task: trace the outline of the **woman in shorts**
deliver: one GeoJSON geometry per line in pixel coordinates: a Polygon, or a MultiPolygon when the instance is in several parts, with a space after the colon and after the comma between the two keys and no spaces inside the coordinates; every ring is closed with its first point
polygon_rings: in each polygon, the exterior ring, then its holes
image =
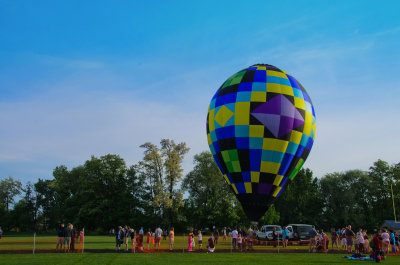
{"type": "Polygon", "coordinates": [[[169,251],[172,251],[173,250],[174,238],[174,230],[173,226],[170,230],[169,235],[169,251]]]}
{"type": "Polygon", "coordinates": [[[370,252],[369,239],[367,234],[367,230],[363,230],[364,242],[364,251],[365,253],[369,253],[370,252]]]}
{"type": "Polygon", "coordinates": [[[198,230],[198,236],[199,250],[202,251],[202,234],[201,230],[198,230]]]}

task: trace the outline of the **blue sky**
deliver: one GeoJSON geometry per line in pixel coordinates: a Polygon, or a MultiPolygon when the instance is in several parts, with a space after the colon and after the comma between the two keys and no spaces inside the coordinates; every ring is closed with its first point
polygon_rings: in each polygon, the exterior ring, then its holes
{"type": "Polygon", "coordinates": [[[397,96],[400,92],[400,23],[398,17],[399,1],[136,1],[32,1],[0,0],[0,177],[10,176],[26,181],[35,181],[39,178],[51,178],[54,167],[64,164],[70,168],[81,164],[92,155],[100,156],[109,153],[120,154],[129,165],[137,162],[143,155],[138,145],[148,141],[158,143],[162,137],[187,142],[191,150],[184,162],[186,172],[191,169],[193,155],[208,149],[205,130],[205,121],[209,102],[218,87],[232,74],[255,63],[272,64],[295,76],[304,86],[313,100],[317,117],[317,128],[315,145],[305,165],[313,170],[320,177],[329,172],[359,168],[365,170],[379,158],[392,163],[399,162],[400,130],[399,120],[400,110],[397,96]]]}

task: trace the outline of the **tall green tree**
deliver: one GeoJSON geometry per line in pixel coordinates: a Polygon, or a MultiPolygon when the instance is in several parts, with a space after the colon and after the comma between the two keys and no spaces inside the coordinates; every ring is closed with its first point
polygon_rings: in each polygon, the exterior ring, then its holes
{"type": "Polygon", "coordinates": [[[27,224],[32,230],[36,230],[37,219],[38,217],[39,211],[37,201],[37,196],[32,183],[28,182],[25,187],[24,192],[25,190],[24,202],[25,200],[25,213],[27,217],[27,224]]]}
{"type": "Polygon", "coordinates": [[[399,183],[400,175],[400,165],[398,164],[390,165],[385,161],[378,159],[370,168],[368,173],[371,178],[371,189],[370,194],[372,207],[380,210],[375,212],[374,217],[376,220],[373,222],[377,225],[379,225],[386,219],[394,219],[393,212],[393,200],[391,192],[393,186],[396,191],[400,186],[400,181],[399,183]]]}
{"type": "Polygon", "coordinates": [[[280,220],[280,213],[276,211],[275,206],[276,205],[272,204],[264,215],[260,220],[259,223],[259,227],[263,226],[261,225],[278,224],[280,220]]]}
{"type": "Polygon", "coordinates": [[[185,210],[188,220],[188,225],[200,228],[206,227],[211,228],[215,225],[219,227],[229,226],[233,227],[239,224],[244,214],[236,199],[226,183],[221,173],[216,165],[210,152],[203,152],[194,156],[194,168],[185,177],[182,184],[182,188],[188,193],[188,197],[185,201],[185,210]]]}
{"type": "Polygon", "coordinates": [[[15,180],[11,177],[9,177],[1,180],[0,181],[0,202],[6,207],[7,211],[9,211],[11,206],[14,202],[16,196],[21,194],[23,190],[21,181],[15,180]]]}
{"type": "Polygon", "coordinates": [[[164,166],[165,178],[167,186],[168,199],[172,202],[167,204],[167,208],[169,223],[169,227],[173,224],[175,220],[178,215],[178,209],[183,206],[183,194],[180,189],[176,189],[177,184],[179,183],[182,177],[183,168],[181,166],[184,156],[189,150],[184,142],[177,144],[172,140],[166,139],[162,139],[160,143],[161,145],[161,153],[164,160],[164,166]]]}
{"type": "Polygon", "coordinates": [[[176,144],[174,141],[166,139],[162,139],[160,143],[160,147],[148,142],[140,146],[140,147],[144,149],[144,156],[142,161],[140,161],[136,167],[140,175],[145,176],[149,189],[153,210],[153,214],[158,217],[157,219],[159,223],[171,226],[174,221],[180,219],[179,210],[183,205],[183,194],[177,187],[182,177],[182,161],[185,155],[189,150],[184,142],[176,144]]]}
{"type": "Polygon", "coordinates": [[[38,181],[34,185],[35,190],[36,194],[37,205],[40,211],[39,221],[41,222],[45,231],[47,231],[51,226],[52,228],[56,227],[56,223],[57,217],[55,211],[56,203],[56,199],[55,180],[43,180],[39,178],[38,181]]]}
{"type": "Polygon", "coordinates": [[[306,223],[319,225],[321,221],[321,215],[323,204],[319,187],[319,182],[317,178],[313,177],[313,172],[309,169],[301,169],[298,173],[295,178],[286,188],[280,197],[275,200],[275,210],[280,213],[280,224],[285,225],[291,223],[306,223]]]}

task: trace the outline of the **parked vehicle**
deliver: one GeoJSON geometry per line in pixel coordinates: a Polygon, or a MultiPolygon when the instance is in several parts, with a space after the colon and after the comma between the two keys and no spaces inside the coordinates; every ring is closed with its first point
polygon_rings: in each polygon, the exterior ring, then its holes
{"type": "Polygon", "coordinates": [[[312,228],[312,225],[306,224],[290,224],[286,226],[289,232],[288,237],[289,240],[294,241],[308,241],[310,238],[309,233],[312,228]]]}
{"type": "Polygon", "coordinates": [[[282,227],[278,225],[263,225],[259,231],[257,231],[256,236],[258,240],[266,240],[270,241],[273,240],[273,235],[272,235],[274,227],[275,227],[279,237],[281,238],[282,236],[282,227]]]}

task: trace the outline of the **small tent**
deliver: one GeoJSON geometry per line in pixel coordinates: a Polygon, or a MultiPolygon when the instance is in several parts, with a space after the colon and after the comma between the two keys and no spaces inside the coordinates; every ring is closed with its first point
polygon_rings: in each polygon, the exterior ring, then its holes
{"type": "Polygon", "coordinates": [[[381,229],[385,229],[392,230],[396,232],[400,232],[400,221],[388,220],[384,220],[384,222],[381,226],[381,229]]]}

